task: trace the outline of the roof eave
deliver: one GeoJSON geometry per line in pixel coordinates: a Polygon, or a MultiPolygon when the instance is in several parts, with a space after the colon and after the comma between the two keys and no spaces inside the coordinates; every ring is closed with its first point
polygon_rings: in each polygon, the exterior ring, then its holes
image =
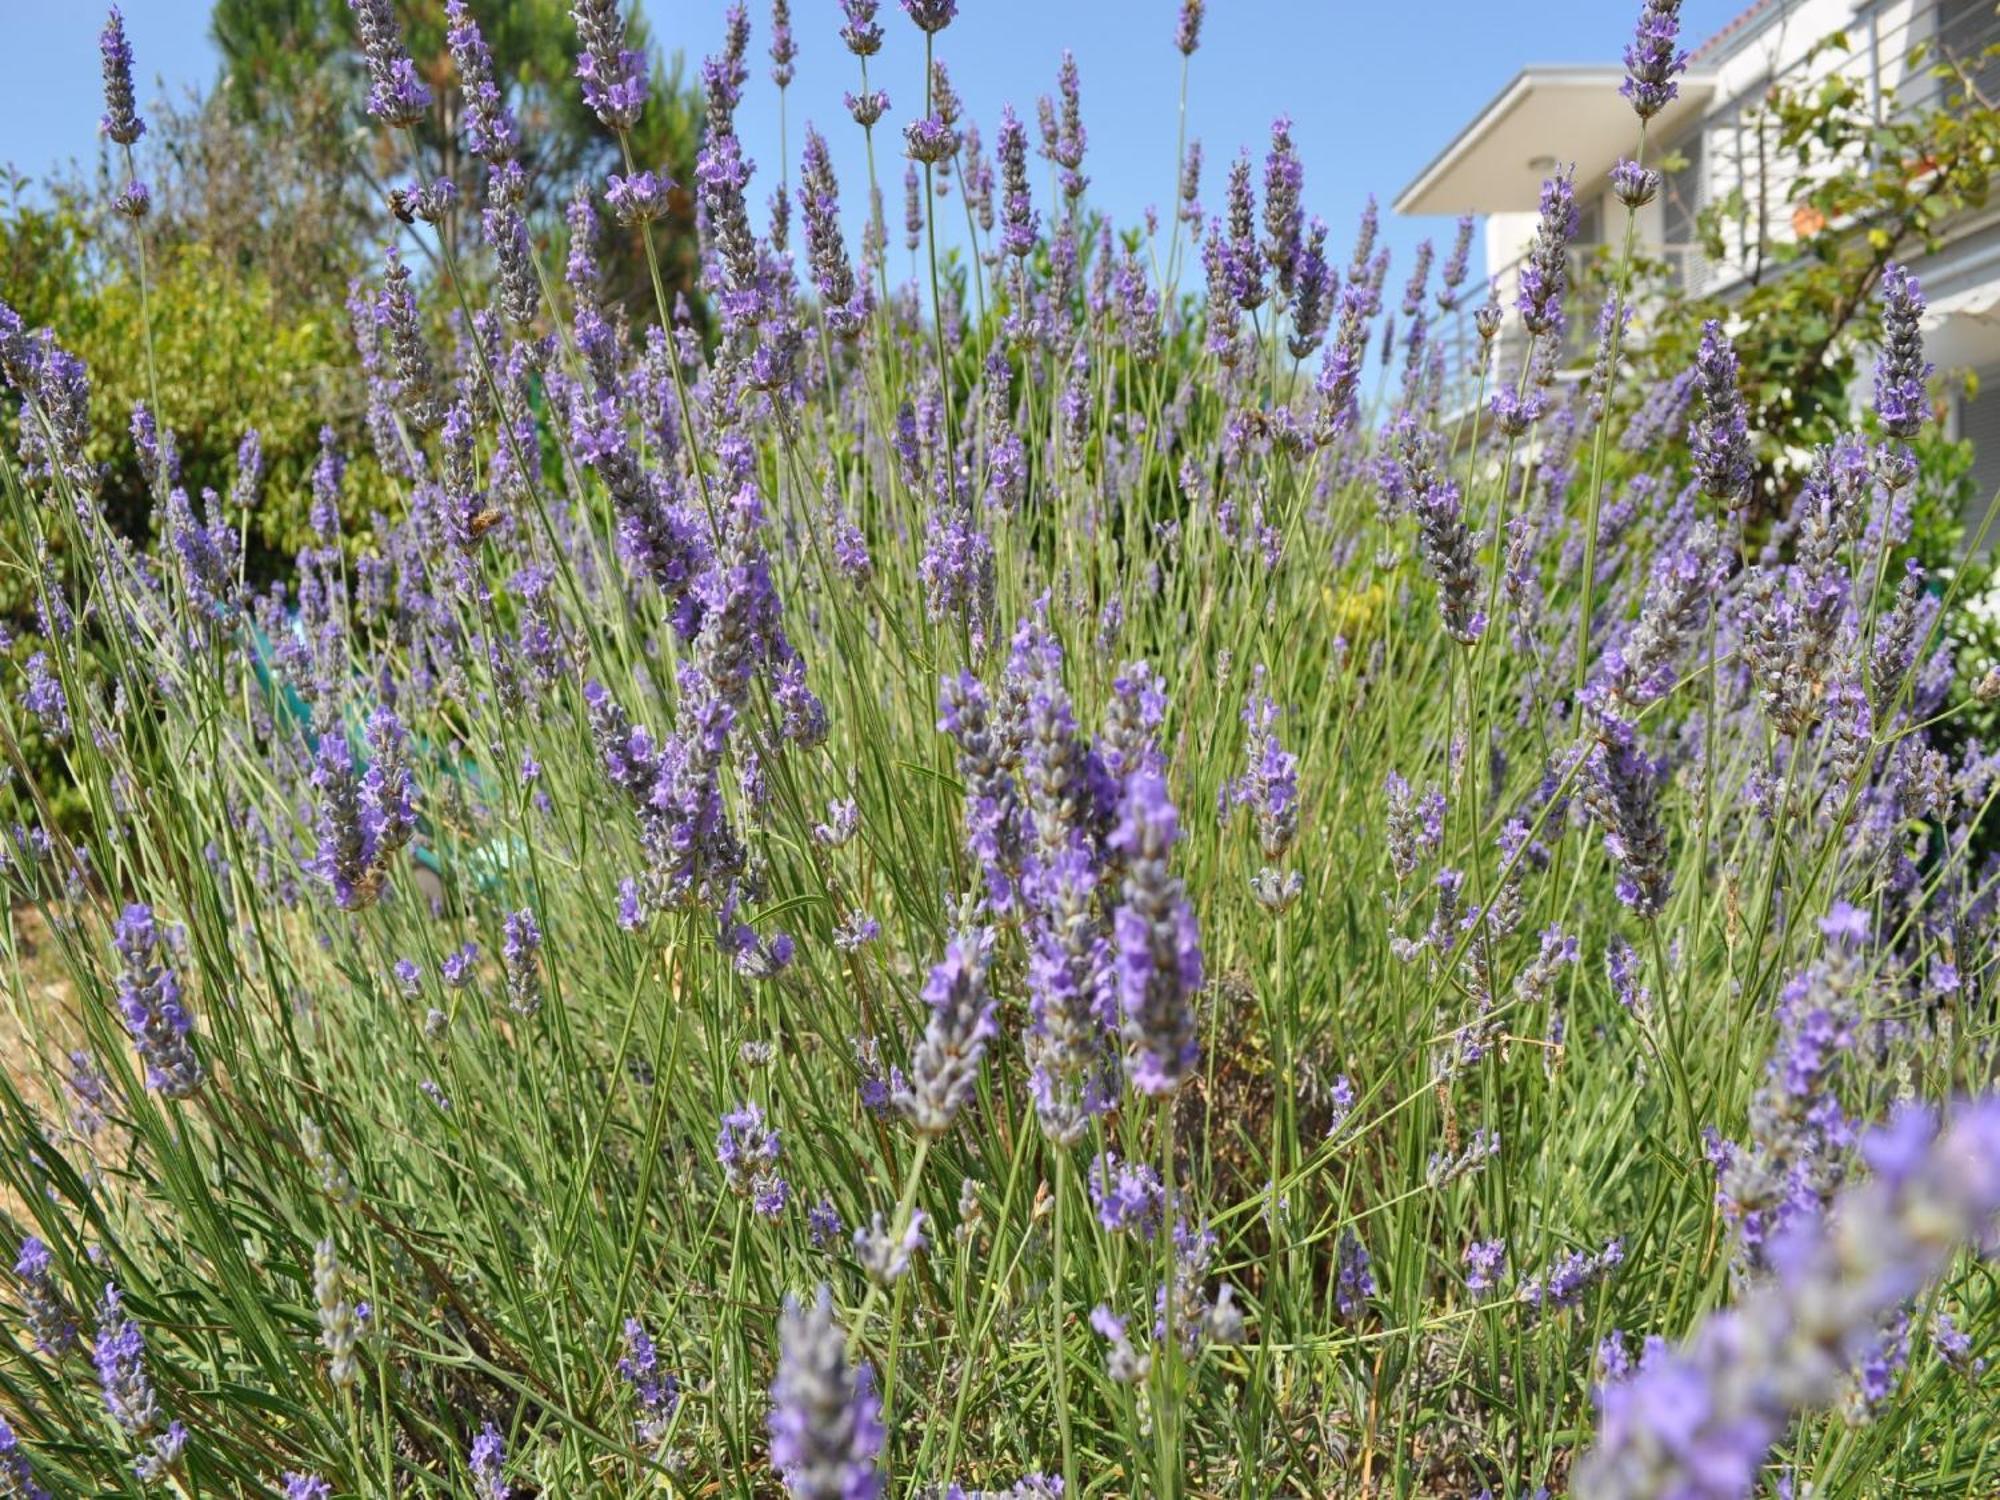
{"type": "MultiPolygon", "coordinates": [[[[1429,206],[1425,203],[1467,158],[1490,144],[1515,112],[1543,91],[1601,90],[1613,96],[1625,77],[1622,67],[1607,65],[1536,64],[1523,69],[1442,149],[1397,196],[1392,204],[1399,215],[1426,214],[1462,211],[1453,207],[1429,206]]],[[[1682,116],[1706,104],[1716,85],[1712,74],[1684,75],[1673,113],[1682,116]]]]}

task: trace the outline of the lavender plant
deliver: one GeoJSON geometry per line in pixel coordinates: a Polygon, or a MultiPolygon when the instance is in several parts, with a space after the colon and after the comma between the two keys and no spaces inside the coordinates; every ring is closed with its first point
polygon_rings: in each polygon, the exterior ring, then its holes
{"type": "MultiPolygon", "coordinates": [[[[449,232],[403,7],[353,0],[368,129],[413,175],[351,300],[359,373],[309,474],[267,473],[250,390],[227,497],[178,470],[187,403],[169,380],[117,413],[62,341],[0,303],[2,561],[34,601],[0,704],[2,952],[22,1056],[0,1075],[0,1209],[20,1250],[0,1303],[0,1489],[8,1493],[970,1495],[1536,1494],[1972,1493],[1996,1484],[1995,1095],[1993,754],[1960,731],[1985,669],[1954,637],[1962,576],[1934,585],[1909,537],[1934,437],[1918,277],[1884,274],[1874,411],[1787,481],[1766,473],[1725,328],[1657,381],[1633,357],[1648,309],[1628,258],[1603,306],[1576,307],[1577,181],[1552,175],[1519,284],[1471,297],[1473,226],[1393,272],[1371,201],[1347,256],[1286,116],[1202,198],[1199,143],[1176,141],[1171,213],[1123,236],[1093,209],[1084,74],[1066,53],[1040,105],[975,119],[940,52],[970,32],[947,0],[716,19],[697,174],[677,186],[635,149],[653,78],[611,0],[575,3],[577,96],[618,145],[623,170],[571,185],[559,226],[530,211],[536,115],[492,61],[473,0],[437,7],[465,108],[450,124],[485,174],[476,235],[449,232]],[[796,104],[797,60],[840,42],[860,76],[785,162],[752,163],[736,121],[796,104]],[[258,588],[244,556],[248,510],[280,481],[312,497],[311,532],[280,585],[258,588]],[[141,539],[120,530],[99,483],[106,444],[137,463],[153,507],[141,539]],[[692,198],[702,308],[668,297],[676,197],[692,198]],[[1445,380],[1441,330],[1470,310],[1489,399],[1445,380]],[[604,264],[614,234],[646,251],[655,306],[633,317],[604,264]],[[835,181],[835,126],[863,132],[870,180],[835,181]],[[891,253],[882,196],[907,169],[907,260],[891,253]],[[1587,380],[1555,378],[1580,317],[1599,330],[1587,380]],[[343,467],[358,440],[386,478],[377,516],[343,467]]],[[[1624,87],[1642,123],[1676,96],[1679,6],[1647,0],[1624,87]]],[[[105,127],[136,184],[143,136],[117,14],[104,33],[105,127]]],[[[1148,44],[1193,87],[1206,7],[1164,7],[1148,44]]],[[[1635,212],[1660,190],[1635,127],[1614,191],[1635,212]]]]}

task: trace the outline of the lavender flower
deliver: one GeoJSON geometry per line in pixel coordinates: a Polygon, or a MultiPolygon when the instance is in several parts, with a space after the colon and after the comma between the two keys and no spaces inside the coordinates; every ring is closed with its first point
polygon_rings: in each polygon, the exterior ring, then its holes
{"type": "Polygon", "coordinates": [[[1475,216],[1467,214],[1461,217],[1456,223],[1452,247],[1440,271],[1440,286],[1435,296],[1438,309],[1446,312],[1455,311],[1461,304],[1460,289],[1468,277],[1470,253],[1476,226],[1475,216]]]}
{"type": "MultiPolygon", "coordinates": [[[[1483,1127],[1475,1130],[1461,1151],[1456,1154],[1444,1149],[1431,1154],[1426,1167],[1426,1185],[1435,1191],[1440,1191],[1465,1177],[1479,1172],[1500,1153],[1501,1141],[1499,1132],[1483,1127]]],[[[1455,1066],[1468,1066],[1477,1061],[1491,1040],[1482,1033],[1483,1028],[1462,1028],[1454,1042],[1459,1055],[1455,1066]]]]}
{"type": "Polygon", "coordinates": [[[1661,174],[1655,170],[1644,167],[1634,160],[1621,157],[1609,174],[1613,192],[1627,209],[1636,209],[1652,202],[1657,195],[1662,182],[1661,174]]]}
{"type": "Polygon", "coordinates": [[[1564,303],[1569,279],[1569,245],[1578,230],[1579,214],[1574,195],[1573,168],[1566,169],[1545,180],[1541,192],[1539,225],[1519,276],[1517,303],[1525,327],[1533,334],[1560,333],[1565,323],[1564,303]]]}
{"type": "Polygon", "coordinates": [[[1611,690],[1626,702],[1639,707],[1659,699],[1672,688],[1680,664],[1726,574],[1727,560],[1718,528],[1705,520],[1694,527],[1684,543],[1669,543],[1656,555],[1638,620],[1622,645],[1607,649],[1603,663],[1611,690]]]}
{"type": "Polygon", "coordinates": [[[1191,56],[1198,47],[1201,27],[1204,18],[1205,0],[1182,0],[1175,32],[1175,46],[1184,56],[1191,56]]]}
{"type": "Polygon", "coordinates": [[[1203,147],[1197,137],[1189,142],[1181,165],[1178,190],[1178,219],[1188,224],[1198,239],[1205,216],[1198,200],[1203,161],[1203,147]]]}
{"type": "Polygon", "coordinates": [[[396,398],[405,419],[418,431],[427,431],[438,425],[443,409],[437,394],[437,379],[422,325],[410,271],[392,246],[384,253],[387,261],[383,294],[377,306],[377,318],[386,340],[396,383],[396,398]]]}
{"type": "Polygon", "coordinates": [[[1904,441],[1915,436],[1931,414],[1926,384],[1933,368],[1924,358],[1920,323],[1927,305],[1917,281],[1906,268],[1892,263],[1885,268],[1881,283],[1883,344],[1875,369],[1875,409],[1885,432],[1904,441]]]}
{"type": "Polygon", "coordinates": [[[840,1241],[845,1234],[845,1227],[838,1211],[830,1199],[823,1197],[807,1212],[807,1226],[809,1243],[815,1248],[826,1248],[840,1241]]]}
{"type": "Polygon", "coordinates": [[[1694,376],[1700,406],[1687,434],[1698,480],[1704,493],[1734,511],[1748,502],[1752,471],[1752,451],[1746,411],[1738,386],[1738,358],[1719,321],[1710,320],[1704,324],[1694,376]]]}
{"type": "Polygon", "coordinates": [[[922,1228],[927,1216],[920,1209],[912,1209],[907,1223],[899,1234],[893,1232],[880,1212],[873,1214],[870,1225],[858,1227],[851,1238],[857,1260],[870,1279],[883,1286],[889,1286],[901,1280],[911,1268],[915,1254],[927,1244],[922,1228]]]}
{"type": "Polygon", "coordinates": [[[874,20],[880,0],[840,0],[845,22],[839,33],[843,42],[856,56],[865,58],[878,52],[883,38],[883,30],[874,20]]]}
{"type": "Polygon", "coordinates": [[[1288,292],[1292,289],[1302,246],[1304,214],[1301,202],[1303,190],[1303,164],[1291,139],[1292,120],[1282,114],[1272,123],[1270,148],[1265,162],[1263,219],[1266,235],[1262,248],[1266,259],[1277,269],[1281,286],[1288,292]]]}
{"type": "Polygon", "coordinates": [[[259,499],[265,468],[265,461],[260,434],[256,428],[249,428],[244,433],[237,450],[237,471],[230,488],[229,499],[231,505],[240,511],[248,511],[256,508],[259,499]]]}
{"type": "Polygon", "coordinates": [[[996,147],[1000,175],[1002,216],[1001,249],[1008,257],[1025,257],[1031,253],[1039,235],[1039,221],[1027,175],[1027,140],[1025,127],[1011,107],[1003,108],[996,147]]]}
{"type": "Polygon", "coordinates": [[[1961,1241],[1988,1232],[2000,1205],[2000,1099],[1990,1097],[1964,1105],[1941,1134],[1930,1110],[1908,1105],[1863,1143],[1873,1179],[1844,1193],[1827,1216],[1807,1216],[1773,1250],[1776,1274],[1709,1319],[1685,1345],[1647,1360],[1630,1379],[1605,1389],[1597,1445],[1576,1465],[1577,1490],[1610,1500],[1671,1494],[1697,1500],[1729,1500],[1748,1495],[1767,1454],[1797,1412],[1827,1406],[1839,1395],[1845,1374],[1875,1347],[1885,1321],[1940,1270],[1961,1241]]]}
{"type": "Polygon", "coordinates": [[[807,257],[829,330],[843,338],[855,337],[865,324],[872,304],[866,289],[857,282],[838,223],[838,186],[825,139],[808,125],[798,195],[804,226],[807,257]]]}
{"type": "Polygon", "coordinates": [[[316,800],[317,853],[308,868],[331,888],[337,904],[348,911],[372,906],[386,882],[388,860],[408,842],[416,827],[412,787],[405,757],[406,738],[399,720],[388,707],[378,707],[368,723],[368,743],[372,758],[365,772],[357,775],[354,757],[343,731],[321,734],[312,779],[316,800]]]}
{"type": "Polygon", "coordinates": [[[619,224],[630,226],[661,219],[668,213],[671,195],[676,185],[669,177],[649,171],[624,176],[614,173],[607,176],[606,201],[619,224]]]}
{"type": "Polygon", "coordinates": [[[1376,1295],[1377,1286],[1372,1274],[1369,1252],[1351,1228],[1343,1230],[1337,1246],[1337,1266],[1335,1288],[1335,1307],[1341,1320],[1350,1323],[1358,1321],[1365,1312],[1367,1300],[1376,1295]]]}
{"type": "Polygon", "coordinates": [[[1877,710],[1886,713],[1897,701],[1916,662],[1917,646],[1939,606],[1928,594],[1926,570],[1913,558],[1906,560],[1893,605],[1878,621],[1870,666],[1870,689],[1877,710]]]}
{"type": "Polygon", "coordinates": [[[46,652],[35,652],[23,666],[27,681],[21,699],[22,707],[38,722],[45,737],[53,744],[59,745],[70,739],[72,728],[68,699],[60,679],[52,669],[51,659],[46,652]]]}
{"type": "MultiPolygon", "coordinates": [[[[1057,85],[1059,104],[1054,116],[1055,132],[1049,133],[1049,100],[1041,103],[1045,152],[1060,170],[1059,180],[1063,193],[1073,207],[1089,182],[1081,173],[1087,142],[1087,135],[1081,120],[1079,75],[1074,55],[1066,49],[1059,65],[1057,85]]],[[[913,0],[905,0],[906,9],[913,0]]]]}
{"type": "Polygon", "coordinates": [[[932,1012],[923,1036],[911,1057],[909,1081],[895,1101],[923,1135],[945,1134],[973,1090],[987,1042],[997,1033],[996,1006],[987,990],[987,971],[991,961],[992,933],[974,926],[952,937],[940,962],[932,968],[922,996],[932,1012]]]}
{"type": "Polygon", "coordinates": [[[834,1319],[830,1290],[822,1284],[813,1305],[804,1308],[788,1297],[780,1320],[778,1369],[771,1388],[771,1461],[794,1500],[874,1500],[883,1493],[884,1480],[876,1461],[885,1435],[871,1367],[849,1365],[845,1337],[834,1319]]]}
{"type": "Polygon", "coordinates": [[[1132,1232],[1150,1240],[1162,1221],[1165,1204],[1163,1186],[1158,1172],[1146,1163],[1121,1161],[1115,1153],[1107,1152],[1094,1160],[1088,1173],[1088,1189],[1099,1222],[1109,1233],[1132,1232]]]}
{"type": "Polygon", "coordinates": [[[645,54],[627,47],[627,33],[620,0],[576,0],[570,13],[577,29],[579,48],[575,75],[581,80],[584,100],[608,129],[627,133],[636,126],[647,97],[648,83],[645,54]]]}
{"type": "Polygon", "coordinates": [[[903,10],[923,32],[934,34],[946,28],[957,14],[957,0],[902,0],[903,10]]]}
{"type": "Polygon", "coordinates": [[[144,218],[149,214],[151,206],[151,193],[147,185],[141,180],[134,178],[128,181],[113,200],[112,207],[118,214],[136,221],[144,218]]]}
{"type": "Polygon", "coordinates": [[[1241,716],[1248,732],[1245,745],[1248,767],[1236,790],[1237,800],[1253,809],[1257,821],[1260,845],[1265,860],[1274,863],[1283,860],[1297,834],[1298,816],[1297,757],[1284,749],[1276,734],[1276,723],[1281,711],[1264,690],[1266,668],[1260,663],[1254,671],[1252,689],[1241,716]]]}
{"type": "Polygon", "coordinates": [[[535,1015],[542,1005],[542,982],[537,956],[543,938],[532,910],[524,908],[508,914],[504,920],[502,956],[510,1009],[517,1015],[527,1018],[535,1015]]]}
{"type": "Polygon", "coordinates": [[[440,973],[443,982],[450,988],[461,988],[473,978],[479,950],[475,943],[468,942],[441,960],[440,973]]]}
{"type": "Polygon", "coordinates": [[[350,1386],[358,1377],[356,1353],[361,1327],[356,1305],[346,1294],[346,1278],[337,1257],[334,1241],[329,1237],[318,1242],[314,1254],[313,1288],[320,1330],[320,1342],[329,1359],[328,1375],[335,1386],[350,1386]]]}
{"type": "Polygon", "coordinates": [[[1287,348],[1295,359],[1302,360],[1321,344],[1331,319],[1334,277],[1324,252],[1328,229],[1323,220],[1316,216],[1311,221],[1294,266],[1291,311],[1295,330],[1287,341],[1287,348]]]}
{"type": "Polygon", "coordinates": [[[1640,748],[1634,726],[1604,706],[1598,710],[1596,735],[1585,759],[1584,805],[1603,830],[1605,848],[1619,871],[1616,889],[1619,900],[1641,917],[1654,918],[1663,910],[1671,890],[1667,843],[1657,807],[1658,787],[1663,768],[1640,748]]]}
{"type": "Polygon", "coordinates": [[[1488,1241],[1471,1243],[1466,1247],[1463,1257],[1467,1269],[1466,1280],[1467,1290],[1477,1295],[1485,1292],[1497,1285],[1504,1272],[1507,1247],[1505,1240],[1496,1238],[1488,1241]]]}
{"type": "Polygon", "coordinates": [[[468,1467],[479,1500],[509,1500],[511,1491],[504,1478],[506,1452],[504,1438],[491,1421],[485,1423],[471,1445],[468,1457],[468,1467]]]}
{"type": "Polygon", "coordinates": [[[722,1117],[716,1140],[716,1154],[730,1192],[748,1200],[764,1218],[778,1218],[789,1196],[789,1186],[777,1170],[781,1149],[778,1131],[767,1125],[762,1109],[751,1102],[722,1117]]]}
{"type": "Polygon", "coordinates": [[[1127,1332],[1127,1321],[1114,1315],[1108,1306],[1100,1304],[1093,1309],[1090,1319],[1091,1327],[1111,1345],[1106,1356],[1107,1375],[1114,1383],[1132,1385],[1145,1381],[1150,1371],[1150,1355],[1138,1351],[1131,1342],[1127,1332]]]}
{"type": "Polygon", "coordinates": [[[1579,1306],[1587,1292],[1602,1281],[1624,1258],[1622,1241],[1614,1237],[1598,1252],[1569,1251],[1560,1256],[1544,1276],[1523,1278],[1517,1292],[1519,1299],[1535,1310],[1574,1308],[1579,1306]]]}
{"type": "Polygon", "coordinates": [[[1709,1136],[1708,1155],[1718,1174],[1717,1203],[1726,1222],[1735,1230],[1741,1267],[1751,1275],[1769,1271],[1771,1250],[1799,1220],[1821,1216],[1843,1179],[1855,1134],[1834,1090],[1842,1057],[1853,1047],[1861,1010],[1853,993],[1864,979],[1858,958],[1870,925],[1866,914],[1839,902],[1819,926],[1828,940],[1826,957],[1794,976],[1782,989],[1777,1004],[1779,1038],[1749,1110],[1750,1138],[1741,1146],[1709,1136]]]}
{"type": "Polygon", "coordinates": [[[392,0],[347,0],[355,19],[370,84],[367,107],[370,114],[391,128],[409,127],[424,118],[433,98],[406,50],[392,0]]]}
{"type": "Polygon", "coordinates": [[[316,1475],[298,1471],[288,1471],[284,1477],[283,1500],[331,1500],[332,1490],[328,1482],[316,1475]]]}
{"type": "Polygon", "coordinates": [[[105,1405],[114,1421],[131,1437],[143,1440],[154,1434],[160,1427],[164,1416],[146,1368],[144,1335],[138,1324],[124,1313],[121,1293],[115,1284],[107,1284],[98,1307],[93,1356],[105,1405]]]}
{"type": "Polygon", "coordinates": [[[633,1393],[636,1409],[634,1424],[635,1434],[641,1446],[656,1451],[664,1446],[679,1406],[680,1388],[675,1376],[661,1368],[657,1348],[638,1318],[628,1318],[624,1325],[625,1352],[617,1368],[633,1393]]]}
{"type": "Polygon", "coordinates": [[[772,63],[771,76],[774,83],[781,91],[787,88],[795,76],[796,43],[792,27],[789,0],[773,0],[771,22],[771,38],[769,53],[772,63]]]}
{"type": "Polygon", "coordinates": [[[22,1307],[37,1350],[60,1359],[76,1347],[78,1339],[78,1324],[75,1312],[52,1274],[52,1259],[47,1247],[37,1236],[24,1237],[14,1269],[19,1286],[22,1307]]]}
{"type": "Polygon", "coordinates": [[[1011,906],[1025,851],[1023,846],[1025,810],[1021,806],[1009,762],[1013,757],[1002,727],[994,723],[985,687],[968,672],[941,683],[939,728],[959,743],[958,769],[966,788],[964,819],[965,847],[985,879],[989,899],[998,910],[1011,906]]]}
{"type": "Polygon", "coordinates": [[[99,39],[106,110],[100,121],[100,130],[113,141],[126,146],[134,144],[146,132],[146,126],[136,111],[132,76],[133,56],[121,13],[115,5],[110,9],[99,39]]]}
{"type": "Polygon", "coordinates": [[[1969,1379],[1976,1379],[1985,1373],[1987,1362],[1984,1358],[1973,1356],[1973,1341],[1970,1335],[1959,1329],[1948,1312],[1940,1311],[1934,1317],[1931,1330],[1931,1341],[1935,1350],[1948,1367],[1969,1379]]]}
{"type": "Polygon", "coordinates": [[[36,1482],[28,1459],[21,1450],[18,1439],[12,1428],[4,1419],[0,1419],[0,1491],[13,1500],[51,1500],[50,1493],[36,1482]]]}
{"type": "Polygon", "coordinates": [[[1070,842],[1042,864],[1035,885],[1034,922],[1028,972],[1032,1026],[1027,1046],[1032,1070],[1030,1085],[1043,1131],[1059,1145],[1072,1145],[1080,1139],[1090,1116],[1108,1109],[1115,1096],[1115,1075],[1109,1080],[1103,1038],[1115,1008],[1111,950],[1096,898],[1102,876],[1089,847],[1070,842]]]}
{"type": "Polygon", "coordinates": [[[1458,483],[1439,474],[1417,493],[1412,509],[1418,525],[1419,549],[1427,570],[1438,584],[1438,607],[1447,633],[1465,646],[1477,643],[1488,621],[1480,606],[1481,576],[1471,531],[1464,521],[1458,483]]]}
{"type": "Polygon", "coordinates": [[[1630,101],[1641,120],[1650,120],[1678,95],[1677,75],[1685,70],[1689,55],[1677,49],[1680,0],[1643,0],[1633,42],[1628,45],[1623,56],[1628,74],[1619,92],[1630,101]]]}
{"type": "Polygon", "coordinates": [[[512,159],[519,148],[519,130],[496,79],[492,54],[465,0],[446,0],[445,13],[447,21],[446,40],[458,72],[465,103],[464,125],[467,148],[496,167],[512,159]]]}
{"type": "Polygon", "coordinates": [[[1113,914],[1118,980],[1128,1076],[1136,1090],[1149,1095],[1166,1095],[1177,1090],[1193,1070],[1199,1054],[1193,1001],[1203,982],[1202,956],[1196,919],[1170,869],[1170,853],[1179,836],[1178,816],[1161,776],[1140,771],[1126,785],[1122,820],[1108,843],[1125,861],[1124,901],[1113,914]]]}
{"type": "Polygon", "coordinates": [[[1432,787],[1419,802],[1405,778],[1392,769],[1385,781],[1386,815],[1385,842],[1393,874],[1400,885],[1414,876],[1425,851],[1435,853],[1442,843],[1446,802],[1441,792],[1432,787]]]}
{"type": "Polygon", "coordinates": [[[1354,1084],[1350,1078],[1343,1074],[1335,1076],[1329,1092],[1329,1122],[1326,1134],[1328,1140],[1338,1139],[1348,1130],[1357,1101],[1357,1092],[1354,1084]]]}
{"type": "Polygon", "coordinates": [[[150,906],[135,903],[126,907],[115,925],[114,946],[121,962],[116,1003],[146,1070],[147,1084],[169,1098],[188,1098],[203,1084],[206,1074],[191,1041],[193,1018],[183,1004],[181,984],[150,906]]]}

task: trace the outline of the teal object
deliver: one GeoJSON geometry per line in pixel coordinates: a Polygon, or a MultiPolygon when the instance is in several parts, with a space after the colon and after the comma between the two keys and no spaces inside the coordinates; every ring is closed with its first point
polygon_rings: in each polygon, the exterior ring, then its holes
{"type": "MultiPolygon", "coordinates": [[[[292,725],[316,754],[320,736],[314,728],[311,708],[294,687],[274,670],[275,649],[268,635],[255,621],[247,623],[252,665],[260,688],[277,716],[292,725]]],[[[479,847],[463,860],[477,888],[483,892],[497,888],[503,875],[527,852],[519,839],[510,837],[479,847]]],[[[421,736],[410,735],[413,750],[437,772],[465,784],[476,796],[485,790],[478,766],[466,761],[452,763],[421,736]]],[[[441,877],[446,869],[431,840],[432,825],[418,807],[418,840],[411,845],[412,858],[441,877]]],[[[343,715],[342,729],[357,768],[367,766],[366,726],[352,710],[343,715]]]]}

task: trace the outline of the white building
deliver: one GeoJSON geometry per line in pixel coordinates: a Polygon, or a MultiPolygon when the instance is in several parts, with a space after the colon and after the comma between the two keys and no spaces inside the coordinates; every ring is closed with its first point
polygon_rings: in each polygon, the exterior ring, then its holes
{"type": "MultiPolygon", "coordinates": [[[[1951,99],[1958,82],[1936,76],[1940,60],[1954,60],[1989,101],[2000,95],[2000,14],[1997,0],[1759,0],[1692,53],[1677,99],[1649,124],[1647,161],[1684,160],[1654,203],[1640,210],[1636,227],[1641,250],[1664,261],[1689,290],[1726,298],[1752,276],[1782,273],[1756,263],[1758,245],[1793,235],[1810,210],[1795,204],[1796,163],[1778,158],[1775,126],[1758,107],[1774,83],[1799,92],[1838,77],[1858,85],[1864,106],[1879,119],[1951,99]],[[1705,204],[1722,202],[1741,189],[1741,218],[1728,224],[1729,255],[1713,260],[1696,244],[1695,219],[1705,204]]],[[[1637,121],[1619,91],[1624,67],[1611,63],[1525,67],[1403,190],[1394,206],[1403,215],[1483,214],[1486,264],[1505,295],[1535,229],[1540,184],[1558,162],[1575,164],[1583,246],[1618,242],[1626,212],[1608,190],[1607,173],[1635,147],[1637,121]]],[[[1910,260],[1928,298],[1927,349],[1940,370],[1979,374],[1978,394],[1968,398],[1950,381],[1952,431],[1974,440],[1980,507],[2000,486],[2000,204],[1950,225],[1940,253],[1910,260]]]]}

